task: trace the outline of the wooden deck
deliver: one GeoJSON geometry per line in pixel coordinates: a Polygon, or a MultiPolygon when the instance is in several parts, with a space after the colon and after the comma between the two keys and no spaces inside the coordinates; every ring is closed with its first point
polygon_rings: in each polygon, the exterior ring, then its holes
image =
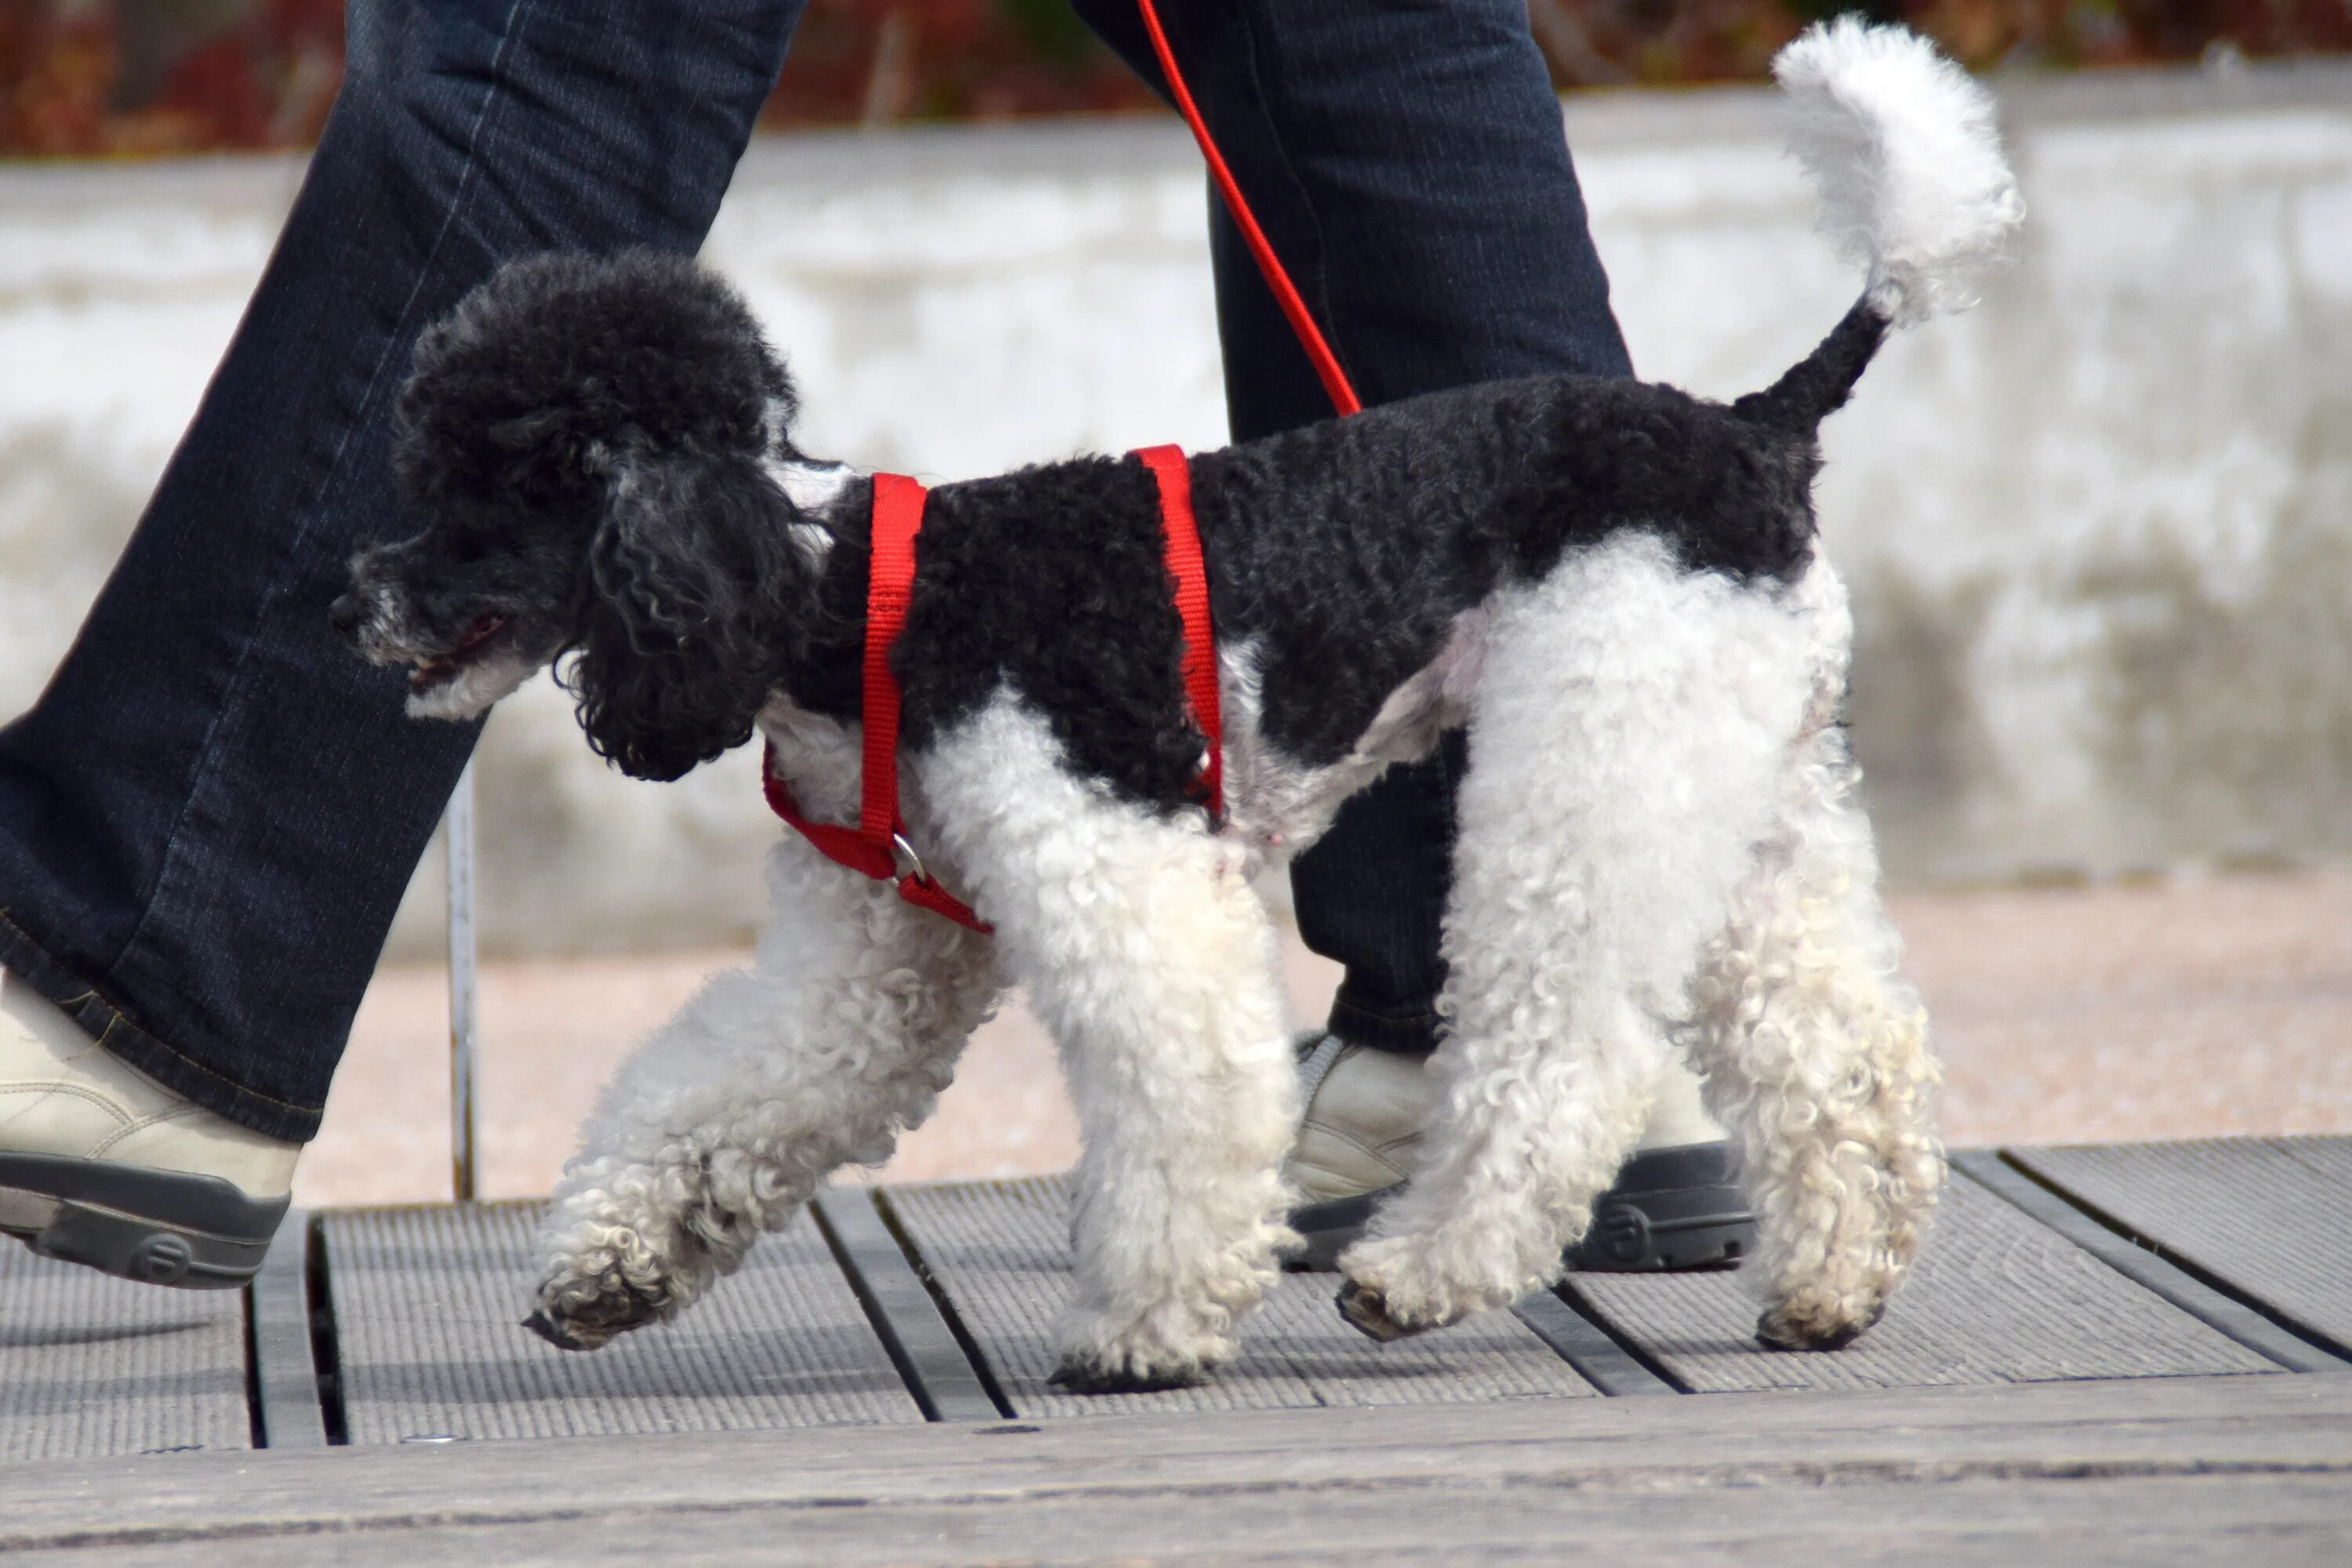
{"type": "Polygon", "coordinates": [[[1251,1328],[1244,1362],[1203,1389],[1090,1399],[1050,1387],[1049,1325],[1066,1291],[1066,1193],[1055,1180],[833,1192],[683,1321],[586,1356],[558,1353],[520,1330],[530,1207],[515,1205],[339,1211],[301,1217],[249,1293],[147,1290],[8,1249],[0,1253],[0,1552],[131,1562],[421,1563],[655,1555],[675,1563],[1516,1561],[1596,1547],[1616,1560],[2352,1563],[2352,1138],[1982,1152],[1963,1155],[1922,1266],[1877,1331],[1843,1353],[1789,1356],[1759,1351],[1738,1275],[1575,1276],[1559,1292],[1420,1340],[1376,1347],[1336,1318],[1329,1276],[1287,1276],[1251,1328]]]}

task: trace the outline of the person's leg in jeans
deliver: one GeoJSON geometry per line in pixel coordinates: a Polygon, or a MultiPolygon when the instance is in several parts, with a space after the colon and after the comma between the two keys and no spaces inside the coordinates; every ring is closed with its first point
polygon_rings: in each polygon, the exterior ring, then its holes
{"type": "Polygon", "coordinates": [[[779,68],[801,0],[372,0],[352,7],[346,83],[269,266],[226,358],[113,575],[38,704],[0,733],[0,1226],[118,1271],[227,1284],[260,1256],[238,1227],[266,1236],[291,1178],[292,1146],[316,1133],[330,1081],[394,909],[475,738],[473,729],[409,721],[399,676],[362,665],[331,634],[327,615],[357,542],[405,532],[390,457],[393,409],[417,334],[508,258],[544,249],[698,248],[779,68]],[[175,1244],[58,1212],[60,1194],[154,1219],[175,1244]],[[217,1173],[231,1188],[96,1169],[100,1163],[217,1173]]]}
{"type": "MultiPolygon", "coordinates": [[[[1563,133],[1559,108],[1520,0],[1457,0],[1437,6],[1394,0],[1246,0],[1232,6],[1165,6],[1161,18],[1190,88],[1262,225],[1367,405],[1479,381],[1566,372],[1631,374],[1563,133]]],[[[1344,806],[1329,834],[1297,860],[1292,878],[1299,930],[1308,947],[1346,965],[1324,1043],[1309,1062],[1311,1109],[1291,1173],[1339,1229],[1317,1246],[1327,1256],[1371,1207],[1361,1194],[1404,1176],[1429,1090],[1418,1065],[1436,1043],[1440,926],[1450,869],[1454,786],[1466,754],[1458,732],[1426,763],[1395,769],[1344,806]]],[[[1223,208],[1213,215],[1213,242],[1232,434],[1247,440],[1332,416],[1330,403],[1223,208]]],[[[1653,1160],[1643,1169],[1720,1188],[1720,1133],[1699,1110],[1696,1080],[1677,1066],[1664,1082],[1647,1148],[1712,1143],[1696,1160],[1653,1160]]],[[[1159,75],[1132,0],[1080,0],[1081,14],[1149,80],[1159,75]]],[[[1662,1262],[1648,1224],[1723,1211],[1726,1193],[1655,1204],[1622,1263],[1662,1262]]],[[[1708,1232],[1688,1237],[1678,1260],[1713,1261],[1708,1232]]]]}

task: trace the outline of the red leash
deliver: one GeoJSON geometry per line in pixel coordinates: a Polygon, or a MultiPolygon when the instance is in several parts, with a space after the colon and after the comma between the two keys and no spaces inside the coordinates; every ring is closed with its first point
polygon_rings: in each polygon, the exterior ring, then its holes
{"type": "MultiPolygon", "coordinates": [[[[762,766],[766,797],[774,813],[829,858],[871,878],[893,882],[903,899],[983,933],[993,929],[931,879],[908,840],[898,802],[896,768],[901,692],[888,664],[910,600],[927,489],[904,475],[877,474],[873,479],[868,604],[863,668],[861,800],[858,824],[850,827],[814,821],[803,815],[775,768],[772,745],[762,766]]],[[[1182,679],[1193,717],[1207,742],[1199,784],[1213,820],[1223,819],[1221,699],[1205,568],[1192,505],[1189,464],[1181,447],[1162,445],[1136,451],[1159,488],[1166,564],[1178,587],[1174,600],[1183,625],[1182,679]]],[[[1339,414],[1346,416],[1361,409],[1352,386],[1251,211],[1187,89],[1151,0],[1137,2],[1175,105],[1194,135],[1221,195],[1339,414]]]]}
{"type": "Polygon", "coordinates": [[[1360,413],[1361,406],[1344,372],[1258,224],[1216,145],[1186,86],[1151,0],[1138,0],[1139,12],[1175,105],[1192,132],[1228,210],[1244,237],[1261,272],[1310,360],[1338,415],[1360,413]]]}

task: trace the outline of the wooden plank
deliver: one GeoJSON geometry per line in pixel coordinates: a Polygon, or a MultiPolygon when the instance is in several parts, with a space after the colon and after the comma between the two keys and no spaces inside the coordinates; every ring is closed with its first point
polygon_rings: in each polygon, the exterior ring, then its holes
{"type": "MultiPolygon", "coordinates": [[[[1496,1492],[1437,1479],[1403,1487],[1354,1488],[1305,1495],[1286,1488],[1244,1488],[1213,1498],[1194,1493],[959,1500],[914,1503],[462,1521],[422,1518],[322,1542],[283,1535],[110,1547],[107,1562],[215,1566],[228,1549],[239,1568],[309,1568],[329,1549],[339,1568],[412,1568],[419,1563],[657,1561],[666,1564],[805,1564],[819,1568],[904,1564],[1328,1564],[1336,1561],[1455,1565],[1599,1558],[1625,1564],[1970,1563],[2011,1568],[2019,1562],[2081,1565],[2340,1564],[2352,1555],[2352,1505],[2341,1477],[2194,1475],[1974,1479],[1925,1485],[1857,1479],[1821,1490],[1696,1483],[1621,1493],[1572,1489],[1527,1477],[1496,1492]]],[[[30,1552],[27,1560],[75,1562],[77,1553],[30,1552]]]]}
{"type": "Polygon", "coordinates": [[[957,1561],[992,1552],[1023,1560],[1386,1557],[1402,1550],[1465,1561],[1570,1544],[1640,1561],[1889,1558],[1936,1561],[1993,1541],[2016,1561],[2071,1563],[2111,1531],[2116,1561],[2285,1561],[2283,1549],[2339,1539],[2352,1515],[2352,1377],[2214,1378],[1680,1399],[1519,1401],[1483,1406],[1185,1413],[1086,1422],[668,1435],[626,1439],[49,1463],[11,1471],[0,1552],[84,1549],[260,1563],[331,1549],[346,1563],[396,1560],[373,1542],[405,1543],[409,1561],[596,1560],[662,1546],[663,1561],[957,1561]]]}
{"type": "Polygon", "coordinates": [[[321,1394],[314,1352],[308,1273],[311,1227],[309,1211],[297,1208],[288,1212],[249,1291],[252,1383],[257,1403],[260,1443],[272,1449],[325,1447],[328,1440],[322,1415],[321,1394]]]}
{"type": "Polygon", "coordinates": [[[247,1449],[253,1440],[247,1398],[246,1325],[242,1290],[176,1290],[118,1279],[88,1268],[44,1258],[0,1237],[0,1466],[68,1456],[131,1455],[196,1448],[247,1449]]]}
{"type": "Polygon", "coordinates": [[[1596,1391],[1528,1328],[1506,1312],[1489,1313],[1441,1333],[1379,1346],[1337,1316],[1331,1276],[1286,1275],[1243,1329],[1243,1358],[1201,1387],[1146,1394],[1080,1395],[1053,1388],[1052,1324],[1069,1294],[1067,1194],[1063,1178],[1032,1178],[1020,1181],[884,1189],[882,1199],[978,1347],[997,1386],[1019,1415],[1108,1415],[1145,1411],[1212,1410],[1320,1405],[1412,1405],[1593,1395],[1596,1391]]]}
{"type": "Polygon", "coordinates": [[[1007,1413],[989,1392],[931,1294],[888,1229],[870,1194],[863,1189],[828,1189],[816,1195],[815,1216],[868,1318],[928,1419],[949,1421],[994,1421],[1007,1413]]]}
{"type": "Polygon", "coordinates": [[[2010,1158],[2130,1232],[2264,1308],[2338,1356],[2352,1354],[2352,1137],[2213,1140],[2169,1143],[2013,1150],[2010,1158]]]}
{"type": "Polygon", "coordinates": [[[2119,1234],[1988,1150],[1954,1156],[1954,1166],[1999,1196],[2140,1285],[2288,1369],[2302,1372],[2346,1370],[2347,1363],[2275,1323],[2244,1303],[2209,1286],[2153,1251],[2119,1234]]]}
{"type": "Polygon", "coordinates": [[[560,1352],[522,1329],[538,1204],[500,1204],[333,1212],[322,1215],[320,1231],[331,1288],[345,1417],[352,1444],[768,1428],[851,1423],[919,1423],[923,1418],[814,1227],[804,1215],[757,1246],[742,1268],[674,1323],[639,1330],[594,1352],[560,1352]]]}
{"type": "Polygon", "coordinates": [[[1832,1353],[1765,1352],[1752,1339],[1757,1306],[1739,1273],[1574,1276],[1573,1287],[1617,1330],[1692,1391],[1859,1388],[2280,1371],[2275,1363],[2137,1285],[1968,1180],[1958,1180],[1948,1189],[1916,1268],[1882,1321],[1858,1342],[1832,1353]]]}

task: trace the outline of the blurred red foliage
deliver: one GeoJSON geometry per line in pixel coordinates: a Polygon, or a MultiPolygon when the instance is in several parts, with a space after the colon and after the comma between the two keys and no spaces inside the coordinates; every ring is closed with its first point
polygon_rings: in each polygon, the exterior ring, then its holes
{"type": "Polygon", "coordinates": [[[1097,42],[1063,0],[812,0],[795,35],[790,60],[761,118],[767,125],[873,123],[911,119],[993,119],[1024,114],[1115,111],[1150,108],[1155,101],[1139,80],[1097,42]]]}
{"type": "MultiPolygon", "coordinates": [[[[301,146],[315,139],[341,78],[342,0],[0,0],[0,156],[127,155],[301,146]]],[[[1527,0],[1537,37],[1561,86],[1759,80],[1772,54],[1811,17],[1847,8],[1910,22],[1979,69],[2010,62],[2096,67],[2191,59],[2223,45],[2251,57],[2352,50],[2352,0],[1527,0]]],[[[812,0],[763,124],[846,124],[1141,110],[1154,101],[1058,0],[812,0]]]]}
{"type": "Polygon", "coordinates": [[[343,0],[6,0],[0,4],[0,155],[129,155],[306,145],[315,139],[341,79],[343,0]]]}

